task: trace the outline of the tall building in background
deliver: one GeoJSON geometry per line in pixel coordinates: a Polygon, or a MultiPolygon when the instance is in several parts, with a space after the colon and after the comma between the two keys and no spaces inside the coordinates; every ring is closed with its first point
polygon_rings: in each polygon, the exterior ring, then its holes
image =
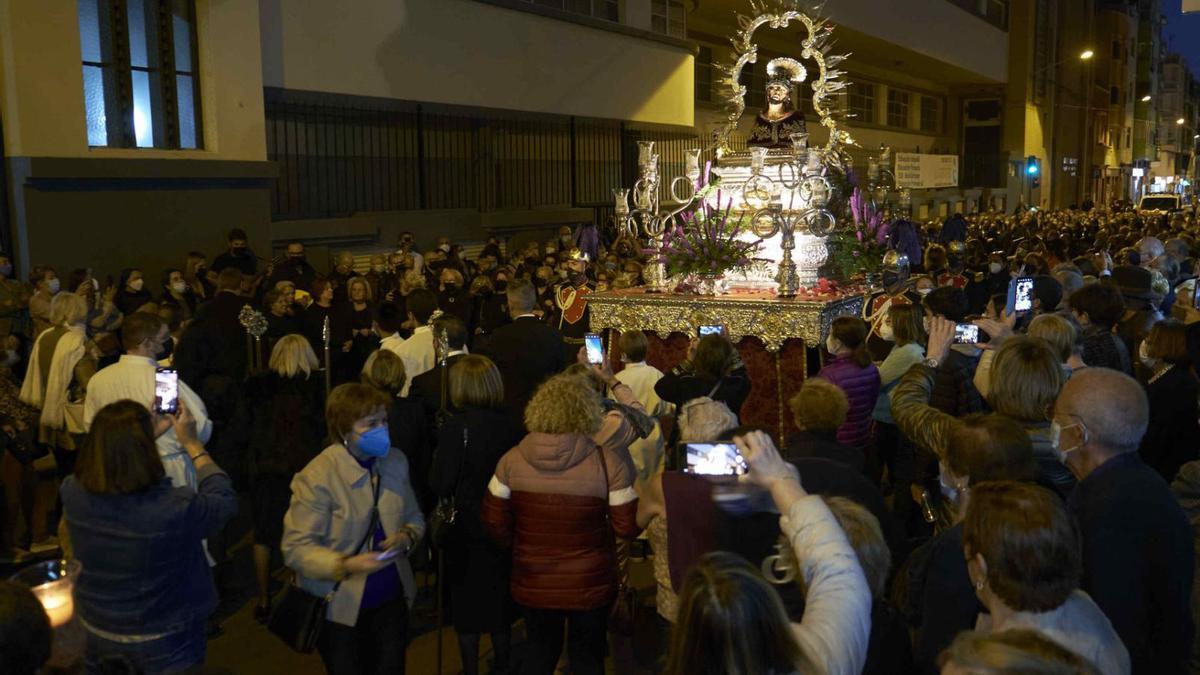
{"type": "Polygon", "coordinates": [[[1162,37],[1161,0],[1140,0],[1138,15],[1137,76],[1133,137],[1133,195],[1135,199],[1143,195],[1147,190],[1151,165],[1157,158],[1158,148],[1158,121],[1161,102],[1159,93],[1165,47],[1162,37]]]}

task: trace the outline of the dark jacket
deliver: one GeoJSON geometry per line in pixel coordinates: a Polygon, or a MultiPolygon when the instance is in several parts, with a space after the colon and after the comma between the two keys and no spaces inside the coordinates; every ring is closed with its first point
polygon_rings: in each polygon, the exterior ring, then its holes
{"type": "Polygon", "coordinates": [[[662,400],[674,404],[677,409],[693,399],[706,396],[726,404],[735,415],[741,416],[741,408],[752,388],[744,366],[736,369],[718,380],[706,375],[695,374],[682,367],[678,367],[667,373],[655,384],[655,391],[662,400]]]}
{"type": "Polygon", "coordinates": [[[1185,365],[1176,365],[1164,373],[1156,380],[1145,385],[1150,410],[1149,425],[1138,452],[1145,463],[1155,470],[1167,481],[1173,480],[1182,465],[1197,458],[1198,416],[1197,396],[1200,391],[1200,383],[1185,365]]]}
{"type": "MultiPolygon", "coordinates": [[[[409,397],[420,401],[428,424],[433,424],[441,406],[442,384],[442,368],[439,361],[432,369],[413,378],[409,391],[409,397]]],[[[452,368],[454,364],[463,358],[464,354],[455,354],[447,358],[447,367],[452,368]]],[[[449,392],[447,391],[446,409],[452,414],[459,412],[449,399],[449,392]]]]}
{"type": "Polygon", "coordinates": [[[963,528],[960,523],[939,533],[912,553],[903,581],[897,583],[897,588],[905,588],[903,611],[916,631],[914,643],[914,655],[918,673],[938,674],[937,657],[961,631],[973,630],[978,615],[985,610],[976,595],[968,574],[963,553],[963,528]]]}
{"type": "Polygon", "coordinates": [[[481,519],[481,511],[488,484],[501,457],[521,441],[523,430],[502,410],[470,406],[461,412],[450,417],[439,431],[437,447],[430,476],[430,484],[434,494],[440,498],[454,496],[464,540],[477,541],[485,537],[481,519]],[[466,444],[464,447],[464,429],[466,433],[466,444]]]}
{"type": "Polygon", "coordinates": [[[844,445],[859,448],[865,447],[871,438],[872,416],[881,386],[881,381],[878,369],[873,363],[863,366],[857,364],[849,357],[836,358],[824,366],[819,373],[820,377],[834,384],[846,394],[849,404],[846,420],[837,431],[837,440],[844,445]]]}
{"type": "Polygon", "coordinates": [[[115,295],[113,301],[115,305],[124,315],[128,315],[137,312],[139,308],[154,301],[150,292],[144,289],[136,292],[132,292],[122,288],[115,295]]]}
{"type": "Polygon", "coordinates": [[[1137,354],[1140,343],[1148,336],[1153,325],[1164,318],[1158,310],[1153,308],[1136,309],[1116,325],[1116,334],[1123,342],[1127,352],[1131,356],[1137,354]]]}
{"type": "Polygon", "coordinates": [[[601,448],[592,438],[579,434],[531,433],[500,459],[483,501],[482,519],[491,537],[500,545],[511,546],[513,566],[511,582],[512,598],[522,606],[541,609],[588,610],[609,606],[617,592],[617,565],[614,536],[632,538],[640,532],[636,522],[637,497],[632,487],[633,474],[628,461],[615,451],[601,448]]]}
{"type": "Polygon", "coordinates": [[[951,416],[958,417],[973,413],[985,411],[985,403],[973,383],[974,374],[980,358],[978,354],[972,356],[952,348],[944,361],[937,369],[929,401],[931,406],[951,416]]]}
{"type": "Polygon", "coordinates": [[[61,496],[73,553],[83,566],[83,572],[74,590],[82,619],[98,629],[120,635],[142,635],[176,631],[187,624],[207,617],[216,608],[217,596],[201,541],[235,515],[238,500],[228,477],[213,463],[198,470],[198,492],[185,488],[173,488],[167,479],[141,492],[127,495],[94,494],[82,488],[73,476],[68,476],[62,485],[61,496]]]}
{"type": "Polygon", "coordinates": [[[392,446],[402,451],[408,460],[411,484],[417,497],[423,513],[431,513],[430,509],[433,504],[433,495],[429,487],[428,479],[431,462],[432,423],[427,419],[421,402],[411,397],[394,397],[388,411],[389,434],[392,446]]]}
{"type": "Polygon", "coordinates": [[[285,260],[276,265],[267,283],[267,288],[272,288],[280,281],[291,281],[297,289],[312,292],[312,283],[318,275],[315,269],[305,260],[297,262],[285,260]]]}
{"type": "Polygon", "coordinates": [[[525,407],[537,386],[547,378],[562,371],[566,366],[562,344],[562,335],[554,328],[543,323],[535,317],[519,317],[509,324],[496,329],[486,349],[483,353],[494,361],[504,381],[505,405],[516,420],[522,420],[525,407]]]}
{"type": "Polygon", "coordinates": [[[1083,330],[1081,339],[1082,357],[1085,364],[1091,367],[1107,368],[1128,374],[1132,374],[1132,366],[1129,352],[1123,340],[1113,333],[1111,329],[1095,325],[1091,325],[1083,330]]]}
{"type": "Polygon", "coordinates": [[[1195,557],[1191,525],[1165,481],[1133,451],[1110,458],[1078,484],[1068,505],[1078,521],[1082,537],[1083,587],[1110,620],[1129,651],[1134,673],[1186,673],[1194,635],[1190,603],[1195,557]]]}
{"type": "Polygon", "coordinates": [[[785,454],[788,461],[794,461],[801,458],[820,458],[837,462],[860,472],[864,470],[865,458],[863,450],[839,443],[836,431],[824,432],[810,432],[804,431],[789,437],[787,449],[785,454]]]}
{"type": "Polygon", "coordinates": [[[251,477],[266,475],[291,477],[319,454],[326,445],[323,380],[320,373],[314,372],[306,378],[302,375],[289,378],[270,371],[250,377],[246,383],[244,399],[220,440],[223,449],[221,457],[242,457],[251,477]]]}
{"type": "Polygon", "coordinates": [[[257,259],[251,250],[247,248],[238,255],[234,256],[231,252],[227,251],[218,255],[214,258],[210,269],[215,273],[219,273],[228,267],[232,267],[240,270],[244,275],[253,276],[257,273],[257,259]]]}

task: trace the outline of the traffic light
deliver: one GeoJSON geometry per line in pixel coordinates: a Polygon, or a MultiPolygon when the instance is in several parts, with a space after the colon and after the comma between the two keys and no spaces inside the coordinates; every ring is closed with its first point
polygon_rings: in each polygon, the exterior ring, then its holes
{"type": "Polygon", "coordinates": [[[1035,156],[1028,156],[1026,164],[1026,173],[1031,177],[1036,177],[1040,175],[1040,167],[1038,158],[1035,156]]]}

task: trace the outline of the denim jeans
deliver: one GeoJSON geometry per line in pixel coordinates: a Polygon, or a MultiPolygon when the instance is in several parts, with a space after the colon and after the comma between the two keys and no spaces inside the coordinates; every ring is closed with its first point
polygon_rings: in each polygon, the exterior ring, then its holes
{"type": "Polygon", "coordinates": [[[136,643],[114,642],[88,632],[86,662],[88,674],[100,673],[102,663],[108,659],[124,659],[136,666],[146,675],[181,672],[205,662],[207,644],[205,626],[203,619],[193,622],[184,628],[154,640],[136,643]]]}

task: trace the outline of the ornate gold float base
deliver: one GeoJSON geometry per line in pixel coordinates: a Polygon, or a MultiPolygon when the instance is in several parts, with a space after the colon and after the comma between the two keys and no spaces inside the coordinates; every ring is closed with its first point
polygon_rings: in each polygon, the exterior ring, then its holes
{"type": "MultiPolygon", "coordinates": [[[[845,296],[826,301],[797,298],[777,298],[769,293],[709,296],[647,293],[642,289],[629,289],[589,295],[590,327],[597,332],[611,329],[616,332],[638,330],[645,332],[650,339],[648,361],[665,372],[683,360],[689,338],[696,335],[698,325],[724,324],[738,348],[752,383],[751,394],[738,413],[741,423],[777,430],[780,444],[795,430],[785,405],[808,375],[808,362],[820,363],[815,349],[822,344],[833,320],[842,315],[861,316],[862,295],[845,296]]],[[[610,351],[615,357],[615,335],[609,339],[610,351]]]]}
{"type": "Polygon", "coordinates": [[[641,288],[591,294],[588,298],[591,329],[638,330],[655,333],[664,340],[673,332],[694,334],[699,325],[721,324],[726,326],[732,341],[736,343],[747,337],[759,338],[770,352],[778,352],[788,339],[800,339],[813,348],[821,345],[834,318],[845,315],[861,316],[863,296],[853,295],[822,301],[799,298],[779,298],[769,293],[740,293],[718,296],[704,296],[646,292],[641,288]]]}

